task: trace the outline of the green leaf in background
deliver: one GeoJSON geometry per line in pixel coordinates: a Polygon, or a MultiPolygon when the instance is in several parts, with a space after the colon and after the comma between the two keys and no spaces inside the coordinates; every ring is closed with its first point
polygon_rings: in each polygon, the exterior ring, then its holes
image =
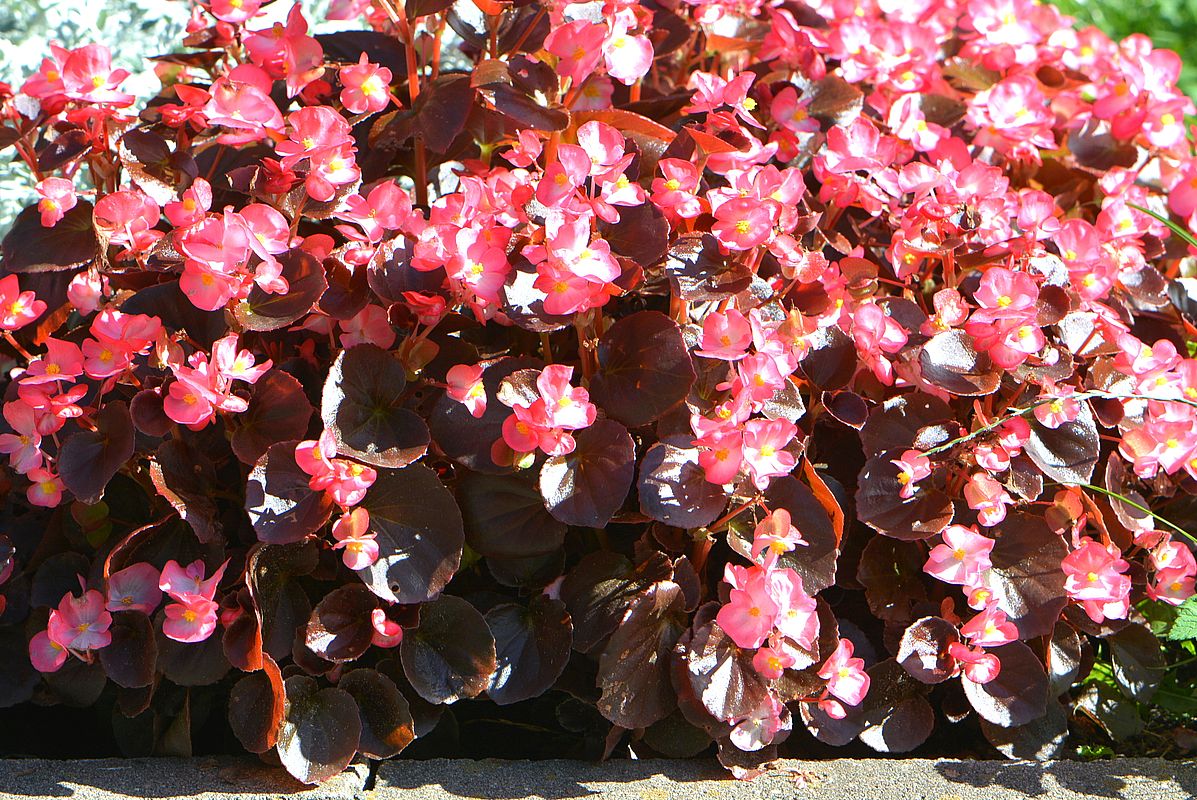
{"type": "Polygon", "coordinates": [[[1167,638],[1174,641],[1180,640],[1197,639],[1197,601],[1197,597],[1191,597],[1182,604],[1177,610],[1177,617],[1167,633],[1167,638]]]}

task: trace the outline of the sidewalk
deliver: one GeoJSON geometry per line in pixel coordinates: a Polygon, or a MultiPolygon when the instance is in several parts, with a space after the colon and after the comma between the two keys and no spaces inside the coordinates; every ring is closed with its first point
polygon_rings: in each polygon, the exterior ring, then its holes
{"type": "Polygon", "coordinates": [[[564,761],[528,762],[439,760],[386,762],[371,776],[366,764],[358,765],[322,787],[303,787],[279,769],[242,759],[195,758],[76,761],[0,760],[0,799],[71,798],[82,800],[133,798],[208,800],[261,800],[278,796],[298,800],[454,800],[471,797],[492,800],[591,798],[597,800],[763,800],[770,798],[825,800],[1061,800],[1077,798],[1141,798],[1145,800],[1184,800],[1197,796],[1197,763],[1134,759],[1088,762],[1022,762],[895,759],[839,760],[812,762],[783,760],[768,774],[753,782],[735,782],[712,761],[611,761],[604,764],[564,761]]]}

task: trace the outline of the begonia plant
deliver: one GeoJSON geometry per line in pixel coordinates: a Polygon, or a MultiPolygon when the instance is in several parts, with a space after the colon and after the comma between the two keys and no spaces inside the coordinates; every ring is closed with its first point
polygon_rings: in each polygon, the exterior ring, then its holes
{"type": "Polygon", "coordinates": [[[191,753],[193,695],[252,753],[270,754],[302,782],[328,780],[357,757],[391,758],[471,701],[609,754],[688,756],[711,750],[739,777],[817,741],[901,754],[922,745],[936,728],[973,725],[1007,756],[1059,755],[1075,710],[1102,716],[1075,688],[1101,656],[1131,700],[1150,702],[1163,661],[1148,619],[1194,595],[1197,512],[1197,169],[1176,56],[1138,35],[1116,43],[1031,0],[334,0],[328,14],[362,29],[314,36],[298,4],[267,25],[268,1],[196,1],[181,51],[153,59],[163,89],[139,106],[104,43],[51,49],[37,72],[0,85],[0,143],[39,198],[15,217],[0,249],[0,347],[4,368],[0,542],[0,706],[111,703],[117,737],[130,752],[191,753]]]}

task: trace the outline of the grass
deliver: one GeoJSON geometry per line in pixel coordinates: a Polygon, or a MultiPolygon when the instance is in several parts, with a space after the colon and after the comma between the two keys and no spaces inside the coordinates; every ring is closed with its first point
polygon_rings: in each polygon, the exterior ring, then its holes
{"type": "Polygon", "coordinates": [[[1076,18],[1078,27],[1095,26],[1117,41],[1133,33],[1142,33],[1150,36],[1156,47],[1176,51],[1185,65],[1178,85],[1191,97],[1197,97],[1197,0],[1052,0],[1065,13],[1076,18]]]}

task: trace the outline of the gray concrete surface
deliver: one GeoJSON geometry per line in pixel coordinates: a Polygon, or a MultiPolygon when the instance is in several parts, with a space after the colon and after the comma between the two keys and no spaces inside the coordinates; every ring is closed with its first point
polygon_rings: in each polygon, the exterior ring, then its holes
{"type": "Polygon", "coordinates": [[[0,760],[0,799],[73,798],[80,800],[114,800],[130,798],[213,800],[263,800],[268,797],[298,800],[454,800],[460,798],[515,800],[523,798],[613,800],[760,800],[775,798],[822,800],[1070,800],[1082,798],[1122,798],[1140,800],[1186,800],[1197,796],[1197,762],[1127,759],[1096,762],[972,762],[948,760],[890,760],[778,761],[769,774],[750,782],[733,781],[712,761],[613,761],[602,764],[563,761],[527,762],[434,760],[386,762],[377,770],[371,790],[367,768],[360,764],[323,787],[303,787],[281,771],[250,760],[198,758],[76,761],[0,760]]]}

